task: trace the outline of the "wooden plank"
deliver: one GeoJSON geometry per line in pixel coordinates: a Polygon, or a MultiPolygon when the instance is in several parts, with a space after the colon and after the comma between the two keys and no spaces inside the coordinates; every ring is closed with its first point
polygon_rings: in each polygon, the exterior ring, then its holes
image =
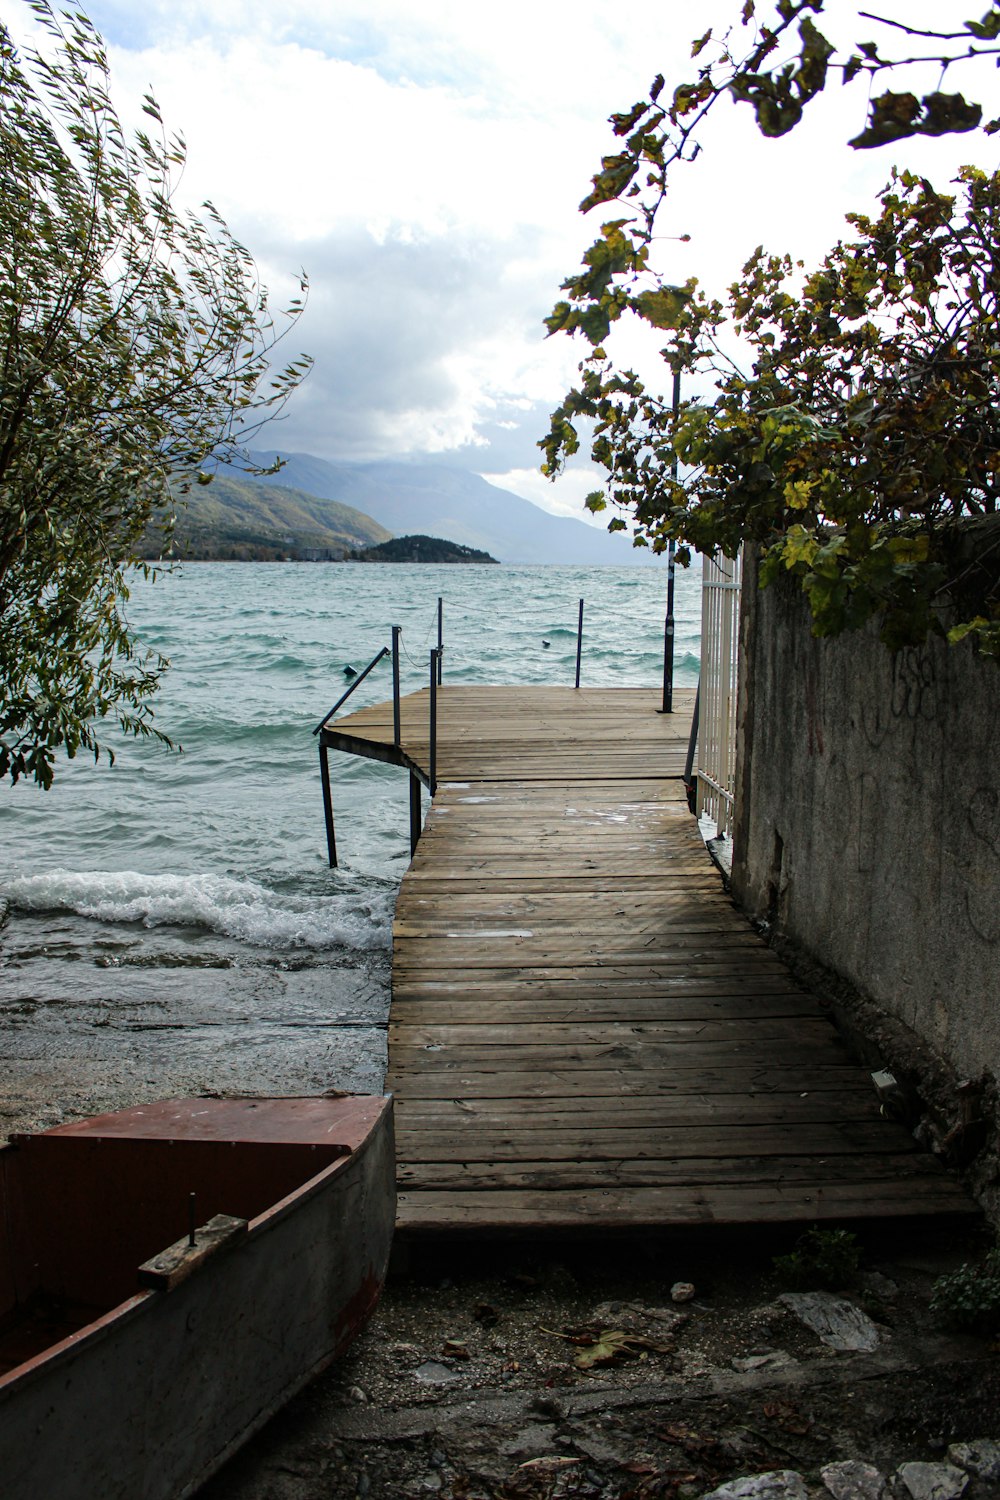
{"type": "Polygon", "coordinates": [[[873,1091],[867,1086],[849,1084],[835,1093],[750,1095],[702,1093],[680,1093],[672,1097],[568,1095],[518,1099],[454,1096],[397,1098],[395,1106],[399,1133],[408,1130],[439,1131],[451,1138],[480,1124],[498,1131],[519,1126],[545,1136],[554,1131],[616,1128],[646,1130],[680,1127],[695,1130],[706,1125],[755,1129],[772,1125],[793,1125],[796,1131],[810,1124],[834,1126],[844,1122],[878,1122],[882,1137],[908,1145],[911,1139],[905,1131],[886,1132],[873,1091]]]}
{"type": "Polygon", "coordinates": [[[545,1023],[534,1021],[504,1022],[498,1019],[460,1025],[448,1024],[402,1024],[394,1006],[389,1028],[389,1047],[408,1049],[460,1049],[463,1056],[488,1049],[522,1047],[645,1047],[650,1044],[715,1046],[735,1043],[756,1045],[766,1050],[787,1048],[796,1053],[800,1044],[828,1046],[830,1021],[821,1016],[772,1019],[688,1020],[545,1023]]]}
{"type": "MultiPolygon", "coordinates": [[[[777,1158],[795,1147],[795,1157],[845,1157],[859,1154],[884,1156],[887,1136],[877,1116],[861,1121],[805,1123],[797,1126],[794,1137],[779,1123],[766,1121],[756,1124],[717,1124],[697,1127],[634,1125],[626,1130],[610,1113],[603,1117],[549,1116],[542,1132],[537,1115],[528,1122],[519,1116],[503,1122],[481,1122],[475,1128],[466,1120],[460,1129],[407,1126],[397,1132],[397,1144],[403,1163],[433,1162],[490,1163],[531,1161],[540,1141],[544,1141],[546,1161],[551,1163],[608,1160],[678,1161],[777,1158]]],[[[917,1153],[916,1144],[910,1139],[892,1159],[917,1153]]]]}
{"type": "Polygon", "coordinates": [[[580,1074],[616,1068],[636,1074],[655,1072],[671,1075],[676,1081],[692,1072],[734,1067],[767,1069],[772,1078],[776,1068],[795,1073],[810,1068],[853,1069],[845,1048],[836,1049],[826,1036],[793,1044],[750,1040],[707,1042],[691,1041],[615,1043],[597,1045],[541,1042],[508,1045],[410,1045],[397,1034],[391,1043],[393,1073],[398,1078],[418,1072],[427,1079],[443,1074],[490,1073],[541,1075],[550,1086],[568,1069],[580,1074]]]}
{"type": "Polygon", "coordinates": [[[397,1172],[397,1189],[431,1192],[554,1190],[564,1192],[590,1188],[600,1192],[625,1188],[682,1187],[721,1185],[768,1190],[793,1185],[809,1188],[814,1193],[843,1185],[905,1183],[911,1191],[924,1183],[933,1188],[941,1179],[941,1169],[934,1170],[928,1158],[916,1154],[885,1157],[877,1155],[807,1158],[768,1155],[757,1157],[657,1160],[600,1157],[583,1162],[535,1161],[492,1163],[481,1161],[415,1162],[408,1156],[397,1172]]]}
{"type": "Polygon", "coordinates": [[[599,1231],[713,1224],[757,1224],[840,1221],[861,1218],[924,1217],[932,1213],[968,1215],[973,1206],[957,1184],[943,1178],[935,1181],[933,1193],[922,1179],[891,1182],[833,1184],[743,1187],[736,1185],[650,1187],[600,1191],[531,1191],[403,1192],[398,1195],[398,1230],[451,1232],[536,1233],[540,1230],[589,1229],[599,1231]]]}
{"type": "Polygon", "coordinates": [[[703,1066],[697,1069],[666,1073],[652,1068],[632,1071],[624,1069],[587,1070],[565,1069],[555,1072],[498,1071],[465,1069],[440,1073],[428,1073],[419,1068],[398,1067],[392,1054],[386,1088],[407,1099],[413,1098],[532,1099],[547,1099],[557,1090],[568,1098],[589,1097],[596,1098],[689,1096],[698,1091],[722,1094],[797,1097],[803,1092],[838,1093],[852,1085],[866,1093],[871,1089],[866,1075],[843,1064],[772,1070],[763,1065],[703,1066]]]}
{"type": "Polygon", "coordinates": [[[788,1018],[822,1019],[828,1025],[828,1018],[810,997],[757,996],[753,1008],[753,1019],[748,1019],[747,996],[728,998],[693,996],[681,1005],[676,998],[645,995],[619,996],[596,996],[573,993],[574,985],[565,1000],[525,999],[516,986],[501,994],[489,988],[477,992],[478,998],[456,999],[454,994],[424,986],[425,993],[410,999],[408,990],[396,996],[392,1008],[393,1025],[435,1026],[445,1021],[452,1026],[494,1024],[500,1027],[524,1024],[590,1026],[597,1024],[624,1024],[642,1026],[667,1023],[692,1024],[707,1021],[745,1021],[752,1025],[788,1018]]]}

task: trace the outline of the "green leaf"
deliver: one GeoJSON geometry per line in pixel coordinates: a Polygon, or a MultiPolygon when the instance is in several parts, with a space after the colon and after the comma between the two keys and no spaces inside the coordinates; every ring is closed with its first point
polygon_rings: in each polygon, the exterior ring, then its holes
{"type": "Polygon", "coordinates": [[[644,291],[632,299],[632,307],[646,321],[659,329],[677,329],[684,316],[685,310],[691,301],[693,293],[690,287],[665,286],[653,291],[644,291]]]}

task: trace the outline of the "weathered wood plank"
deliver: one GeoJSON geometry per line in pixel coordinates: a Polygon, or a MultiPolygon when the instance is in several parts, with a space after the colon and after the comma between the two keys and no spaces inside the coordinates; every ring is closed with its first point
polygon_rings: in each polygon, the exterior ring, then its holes
{"type": "Polygon", "coordinates": [[[740,1187],[736,1185],[648,1187],[601,1191],[517,1191],[422,1192],[407,1190],[399,1194],[400,1225],[411,1232],[467,1231],[497,1233],[536,1233],[542,1230],[588,1229],[602,1232],[670,1225],[824,1222],[863,1218],[922,1217],[929,1213],[968,1214],[971,1205],[958,1185],[945,1178],[935,1179],[932,1193],[923,1179],[870,1183],[863,1178],[849,1184],[740,1187]]]}
{"type": "Polygon", "coordinates": [[[904,1182],[911,1191],[930,1181],[940,1181],[939,1171],[929,1172],[926,1158],[916,1153],[886,1157],[873,1155],[803,1159],[773,1155],[727,1159],[707,1158],[666,1160],[599,1157],[585,1162],[535,1161],[490,1163],[485,1161],[417,1162],[407,1153],[397,1172],[397,1188],[404,1191],[415,1186],[423,1193],[476,1191],[575,1191],[587,1188],[599,1192],[627,1188],[734,1186],[743,1189],[777,1190],[794,1185],[818,1193],[839,1187],[856,1187],[861,1182],[873,1187],[904,1182]]]}
{"type": "MultiPolygon", "coordinates": [[[[462,1069],[445,1073],[426,1073],[420,1068],[397,1067],[392,1055],[386,1087],[405,1098],[484,1098],[515,1100],[551,1097],[556,1090],[571,1099],[583,1096],[596,1098],[689,1096],[697,1090],[720,1094],[781,1096],[786,1102],[806,1092],[838,1094],[852,1085],[866,1092],[870,1086],[862,1071],[839,1065],[770,1070],[764,1062],[726,1067],[704,1065],[700,1069],[664,1072],[655,1069],[559,1070],[552,1072],[535,1072],[462,1069]]],[[[894,1134],[890,1122],[886,1122],[888,1134],[894,1134]]]]}
{"type": "MultiPolygon", "coordinates": [[[[626,1130],[610,1114],[594,1123],[594,1117],[550,1116],[542,1128],[539,1116],[502,1122],[463,1123],[460,1129],[406,1127],[396,1134],[401,1162],[470,1163],[531,1162],[541,1141],[548,1163],[623,1160],[664,1162],[750,1159],[771,1160],[787,1154],[794,1143],[795,1157],[848,1158],[858,1154],[884,1156],[886,1146],[885,1133],[877,1116],[863,1121],[800,1123],[792,1143],[787,1130],[778,1122],[684,1127],[636,1126],[626,1130]]],[[[892,1159],[916,1154],[917,1148],[911,1139],[892,1159]]]]}

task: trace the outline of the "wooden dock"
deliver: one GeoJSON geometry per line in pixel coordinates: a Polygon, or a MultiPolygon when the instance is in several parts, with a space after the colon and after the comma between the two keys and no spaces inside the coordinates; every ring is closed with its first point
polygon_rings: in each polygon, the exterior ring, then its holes
{"type": "MultiPolygon", "coordinates": [[[[900,1125],[881,1117],[870,1077],[850,1056],[819,1002],[801,990],[728,899],[686,804],[681,780],[693,695],[675,695],[675,714],[657,714],[658,695],[647,690],[446,687],[438,691],[437,791],[415,856],[401,886],[395,921],[387,1087],[395,1094],[400,1229],[408,1232],[630,1230],[711,1223],[808,1222],[970,1212],[970,1200],[900,1125]]],[[[428,755],[427,691],[403,699],[399,747],[395,746],[391,702],[350,715],[323,731],[328,747],[425,769],[428,755]]]]}

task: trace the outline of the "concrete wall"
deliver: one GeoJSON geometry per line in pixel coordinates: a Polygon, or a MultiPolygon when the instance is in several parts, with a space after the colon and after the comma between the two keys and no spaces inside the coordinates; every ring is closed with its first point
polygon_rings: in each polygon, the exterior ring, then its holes
{"type": "Polygon", "coordinates": [[[743,651],[733,883],[736,899],[754,916],[768,918],[796,949],[835,974],[913,1032],[961,1078],[1000,1077],[1000,665],[939,641],[891,655],[871,630],[831,641],[811,638],[806,607],[797,592],[778,586],[758,591],[748,567],[741,636],[743,651]]]}

